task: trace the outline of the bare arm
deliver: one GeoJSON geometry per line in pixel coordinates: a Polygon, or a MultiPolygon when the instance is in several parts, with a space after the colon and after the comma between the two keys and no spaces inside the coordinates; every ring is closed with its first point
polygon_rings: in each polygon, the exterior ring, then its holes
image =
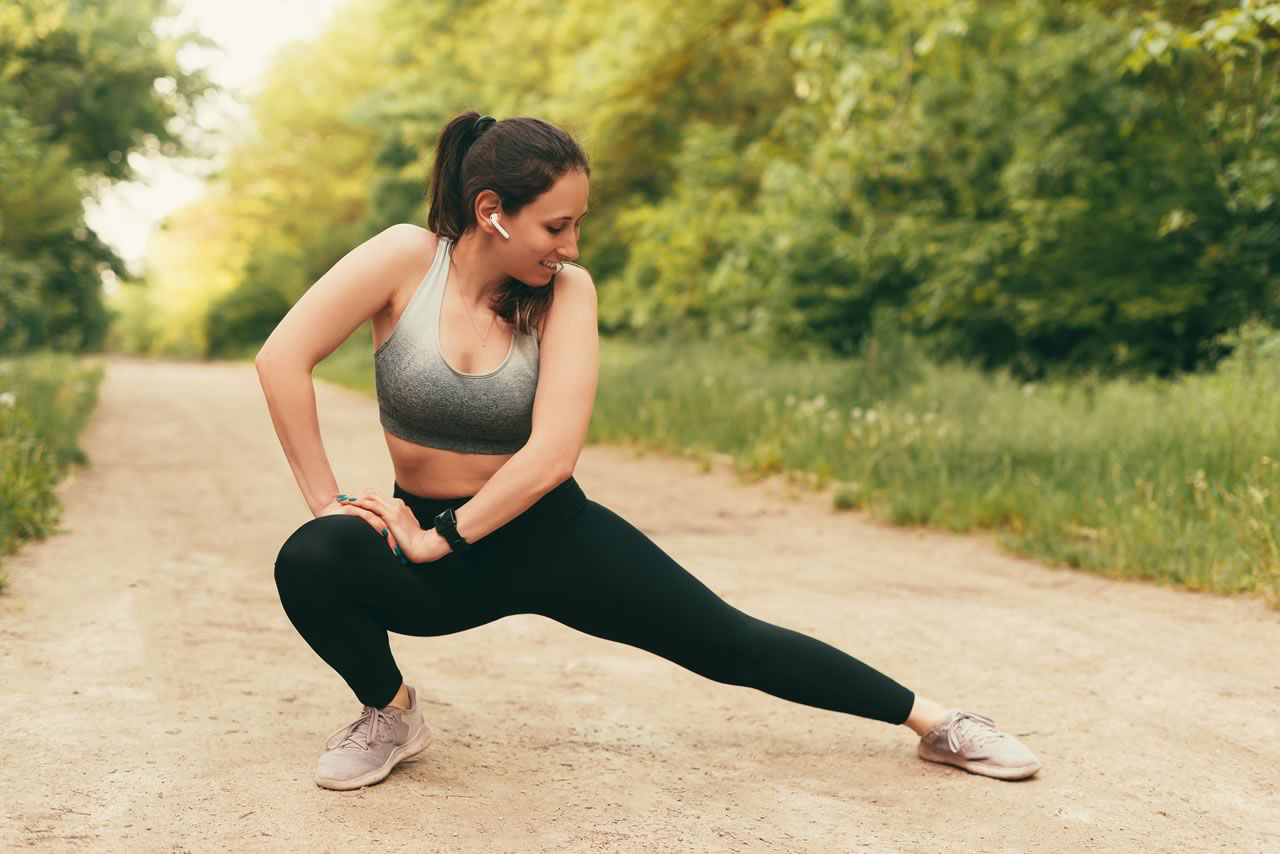
{"type": "Polygon", "coordinates": [[[458,533],[468,542],[474,542],[513,519],[573,473],[585,439],[595,396],[598,368],[597,300],[594,283],[584,268],[565,265],[570,274],[557,277],[556,292],[546,318],[540,343],[538,387],[534,398],[531,439],[491,476],[471,499],[456,509],[458,533]]]}
{"type": "Polygon", "coordinates": [[[296,481],[313,516],[318,516],[322,510],[337,499],[338,487],[320,437],[315,391],[310,369],[288,364],[275,364],[258,360],[256,365],[274,427],[296,481]]]}
{"type": "Polygon", "coordinates": [[[254,360],[274,426],[296,480],[314,516],[336,499],[338,487],[322,443],[312,373],[316,364],[334,351],[358,326],[384,307],[406,275],[412,275],[414,260],[431,257],[430,233],[411,225],[394,225],[353,249],[307,290],[267,339],[254,360]]]}

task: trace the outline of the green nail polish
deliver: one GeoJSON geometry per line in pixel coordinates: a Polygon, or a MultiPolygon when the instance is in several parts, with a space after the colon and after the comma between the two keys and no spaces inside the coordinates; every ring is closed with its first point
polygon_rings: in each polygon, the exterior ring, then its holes
{"type": "Polygon", "coordinates": [[[403,557],[400,557],[400,562],[407,565],[408,561],[403,557]]]}
{"type": "Polygon", "coordinates": [[[399,546],[394,547],[394,553],[398,556],[403,556],[401,550],[399,546]]]}
{"type": "Polygon", "coordinates": [[[388,529],[384,528],[383,528],[381,532],[382,536],[387,537],[388,535],[388,529]]]}

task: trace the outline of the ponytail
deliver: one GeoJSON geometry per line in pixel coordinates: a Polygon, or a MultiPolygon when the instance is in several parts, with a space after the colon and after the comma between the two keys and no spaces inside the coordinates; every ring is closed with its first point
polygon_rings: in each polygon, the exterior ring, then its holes
{"type": "Polygon", "coordinates": [[[430,184],[430,204],[427,222],[428,227],[432,232],[455,241],[461,236],[467,226],[464,215],[469,205],[464,197],[462,182],[462,162],[467,152],[476,138],[472,131],[479,113],[473,110],[460,114],[448,122],[438,139],[430,184]]]}

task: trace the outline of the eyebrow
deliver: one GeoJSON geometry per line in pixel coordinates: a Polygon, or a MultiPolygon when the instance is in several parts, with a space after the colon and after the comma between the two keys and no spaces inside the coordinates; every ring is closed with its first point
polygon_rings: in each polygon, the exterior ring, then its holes
{"type": "MultiPolygon", "coordinates": [[[[569,215],[565,215],[554,219],[556,220],[554,221],[567,220],[573,218],[569,215]]],[[[585,217],[589,213],[589,209],[583,213],[582,217],[585,217]]]]}

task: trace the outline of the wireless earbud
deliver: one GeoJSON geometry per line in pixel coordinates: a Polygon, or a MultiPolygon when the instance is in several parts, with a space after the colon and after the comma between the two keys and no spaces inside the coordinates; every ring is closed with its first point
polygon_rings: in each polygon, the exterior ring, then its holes
{"type": "Polygon", "coordinates": [[[504,238],[509,239],[510,235],[500,224],[498,221],[498,214],[495,212],[490,215],[489,219],[495,227],[502,235],[504,238]]]}

